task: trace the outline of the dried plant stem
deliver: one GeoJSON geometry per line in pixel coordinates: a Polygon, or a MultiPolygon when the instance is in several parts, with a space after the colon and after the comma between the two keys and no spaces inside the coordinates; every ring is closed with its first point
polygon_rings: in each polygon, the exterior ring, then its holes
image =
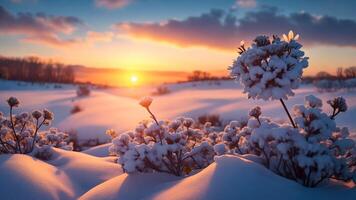
{"type": "Polygon", "coordinates": [[[16,143],[19,153],[23,154],[22,153],[21,147],[19,139],[16,134],[15,125],[13,121],[12,112],[13,108],[14,107],[10,106],[10,120],[11,126],[13,133],[14,140],[16,140],[16,143]]]}
{"type": "Polygon", "coordinates": [[[294,128],[297,128],[288,110],[283,100],[284,99],[280,99],[280,101],[284,109],[288,116],[291,123],[294,128]]]}
{"type": "Polygon", "coordinates": [[[158,126],[159,126],[159,124],[155,116],[150,110],[147,106],[147,111],[149,112],[151,116],[158,126]]]}

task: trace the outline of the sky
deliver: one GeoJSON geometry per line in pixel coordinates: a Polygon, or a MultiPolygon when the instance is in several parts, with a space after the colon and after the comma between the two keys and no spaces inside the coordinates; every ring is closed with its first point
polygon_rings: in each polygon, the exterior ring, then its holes
{"type": "Polygon", "coordinates": [[[292,30],[300,35],[300,40],[307,55],[310,59],[310,66],[305,73],[310,75],[320,71],[335,73],[337,67],[347,67],[356,65],[356,1],[352,0],[302,0],[296,1],[272,0],[150,0],[0,0],[0,55],[21,57],[26,56],[38,56],[44,59],[49,59],[67,64],[76,64],[101,68],[117,68],[129,70],[180,71],[200,70],[205,71],[224,71],[238,55],[237,49],[242,39],[248,44],[256,36],[261,34],[270,35],[275,34],[280,35],[292,30]]]}

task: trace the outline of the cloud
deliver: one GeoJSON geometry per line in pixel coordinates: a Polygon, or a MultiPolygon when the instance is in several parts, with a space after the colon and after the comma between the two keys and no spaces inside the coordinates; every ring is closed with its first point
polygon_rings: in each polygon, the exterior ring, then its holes
{"type": "Polygon", "coordinates": [[[64,39],[60,38],[59,34],[69,35],[73,33],[78,27],[83,25],[83,22],[79,19],[75,17],[69,16],[52,16],[41,13],[34,14],[28,13],[19,13],[14,15],[1,6],[0,7],[0,34],[22,35],[24,37],[22,41],[41,43],[57,46],[60,45],[68,45],[76,43],[78,39],[64,39]]]}
{"type": "Polygon", "coordinates": [[[96,0],[96,5],[100,7],[103,7],[109,9],[114,9],[121,8],[126,6],[130,3],[131,3],[132,0],[96,0]]]}
{"type": "Polygon", "coordinates": [[[114,29],[134,37],[163,41],[176,44],[183,47],[196,46],[207,46],[225,49],[232,47],[232,44],[236,42],[236,38],[233,36],[237,34],[236,19],[233,15],[227,15],[221,10],[211,10],[211,12],[203,14],[197,17],[190,17],[182,21],[173,19],[163,23],[119,23],[114,25],[114,29]]]}
{"type": "Polygon", "coordinates": [[[36,0],[10,0],[12,3],[17,4],[29,2],[27,3],[35,3],[38,1],[36,0]]]}
{"type": "Polygon", "coordinates": [[[102,42],[111,42],[113,40],[114,34],[113,32],[102,32],[88,31],[87,34],[86,38],[87,42],[93,44],[91,43],[102,42]]]}
{"type": "Polygon", "coordinates": [[[127,22],[115,24],[114,27],[119,33],[128,35],[135,38],[142,38],[172,43],[182,47],[199,46],[211,47],[211,48],[228,50],[235,49],[241,40],[251,41],[256,35],[263,34],[269,35],[274,34],[280,35],[291,30],[300,34],[304,44],[309,45],[321,45],[349,46],[356,47],[355,32],[356,34],[356,20],[340,19],[330,16],[316,16],[306,12],[294,13],[287,15],[279,14],[277,8],[265,7],[253,12],[249,12],[243,17],[238,19],[230,12],[226,12],[222,10],[212,10],[199,16],[189,17],[183,20],[176,20],[174,19],[159,23],[143,23],[127,22]]]}
{"type": "Polygon", "coordinates": [[[236,1],[235,5],[242,8],[252,8],[256,7],[257,3],[256,0],[236,0],[236,1]]]}

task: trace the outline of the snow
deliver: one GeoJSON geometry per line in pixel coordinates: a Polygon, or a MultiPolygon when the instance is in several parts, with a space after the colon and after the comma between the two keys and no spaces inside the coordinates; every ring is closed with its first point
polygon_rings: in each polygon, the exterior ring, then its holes
{"type": "Polygon", "coordinates": [[[227,155],[216,157],[216,162],[192,176],[177,180],[177,178],[164,174],[140,174],[128,175],[124,174],[110,180],[92,189],[81,197],[82,200],[97,199],[123,199],[128,200],[143,199],[162,200],[167,199],[176,200],[197,200],[202,199],[206,200],[227,199],[286,199],[340,199],[341,196],[344,200],[354,199],[356,195],[356,190],[348,188],[336,182],[331,183],[314,189],[306,188],[294,182],[276,175],[261,165],[241,157],[227,155]]]}
{"type": "Polygon", "coordinates": [[[109,159],[99,158],[81,153],[55,149],[54,159],[47,163],[35,158],[25,155],[16,154],[14,155],[0,155],[0,185],[1,199],[59,199],[63,200],[70,199],[75,199],[79,196],[98,184],[122,173],[121,167],[109,159]]]}
{"type": "MultiPolygon", "coordinates": [[[[149,115],[138,103],[138,99],[127,96],[127,92],[120,92],[120,88],[97,90],[92,91],[90,96],[81,98],[76,97],[76,87],[66,85],[59,89],[53,89],[53,87],[36,85],[18,86],[16,81],[0,81],[0,112],[8,113],[5,101],[10,96],[16,96],[20,101],[20,108],[15,110],[24,111],[40,110],[45,107],[54,112],[55,116],[53,126],[65,131],[77,132],[79,140],[98,139],[102,143],[106,143],[110,141],[110,137],[104,133],[107,129],[111,128],[120,133],[132,129],[136,124],[144,119],[149,119],[149,115]],[[81,105],[83,111],[70,115],[70,111],[75,104],[81,105]],[[1,84],[5,83],[6,87],[1,84]]],[[[209,81],[205,82],[199,82],[175,84],[166,85],[172,93],[160,96],[155,96],[150,108],[155,114],[158,120],[170,120],[180,116],[188,116],[194,118],[206,114],[219,114],[222,119],[226,121],[238,119],[246,115],[252,107],[260,106],[264,115],[273,117],[277,121],[288,121],[287,117],[284,113],[279,101],[248,100],[243,93],[241,87],[233,81],[209,81]]],[[[305,95],[315,94],[325,102],[337,96],[342,96],[346,99],[348,106],[348,111],[340,114],[336,119],[336,123],[340,125],[349,127],[351,135],[356,133],[356,125],[353,118],[356,114],[356,92],[341,91],[337,91],[325,93],[319,93],[317,89],[311,85],[303,85],[297,90],[295,90],[295,96],[284,102],[291,109],[293,105],[303,103],[305,95]]],[[[146,96],[156,88],[131,88],[131,94],[136,92],[136,96],[146,96]]],[[[328,104],[324,103],[322,109],[332,114],[332,110],[328,104]]],[[[121,89],[125,91],[128,89],[121,89]]]]}
{"type": "MultiPolygon", "coordinates": [[[[121,166],[116,163],[116,157],[108,157],[108,148],[113,144],[109,143],[91,148],[82,152],[72,152],[54,148],[53,158],[47,162],[25,155],[0,155],[0,191],[2,199],[62,199],[67,200],[78,199],[153,199],[157,200],[162,199],[267,199],[355,199],[356,195],[355,185],[350,184],[345,186],[336,181],[313,188],[306,188],[295,182],[278,176],[260,164],[262,159],[253,155],[235,156],[222,156],[216,157],[216,161],[201,171],[197,170],[190,176],[178,177],[163,173],[136,173],[128,175],[122,172],[121,166]]],[[[78,98],[76,94],[76,87],[71,85],[64,85],[60,88],[54,89],[53,85],[34,85],[0,80],[0,111],[8,114],[5,100],[12,95],[20,99],[20,107],[15,109],[16,113],[22,111],[42,110],[44,106],[54,113],[54,120],[52,125],[63,131],[69,130],[76,131],[80,140],[97,138],[103,143],[110,141],[110,137],[104,133],[107,129],[111,128],[119,134],[132,129],[143,119],[149,119],[149,114],[138,104],[138,99],[150,93],[155,88],[131,88],[137,95],[127,95],[127,89],[122,93],[120,88],[102,90],[96,89],[91,92],[90,96],[78,98]],[[70,114],[70,110],[76,104],[82,106],[84,111],[74,114],[70,114]]],[[[255,106],[261,106],[263,115],[272,116],[275,121],[289,121],[281,107],[279,101],[247,100],[241,88],[232,81],[210,81],[167,85],[171,93],[154,97],[150,108],[159,120],[172,120],[180,116],[187,116],[195,118],[203,114],[219,114],[222,119],[226,121],[243,117],[255,106]]],[[[347,111],[339,114],[335,120],[339,127],[347,126],[352,134],[356,135],[356,125],[353,120],[356,115],[356,92],[343,90],[326,93],[319,93],[317,89],[310,85],[301,85],[300,89],[295,91],[296,95],[285,102],[291,110],[293,104],[303,104],[305,95],[314,94],[325,102],[337,96],[341,96],[345,98],[348,104],[347,111]]],[[[336,145],[345,150],[355,142],[350,140],[344,140],[336,145]]],[[[319,101],[309,96],[307,100],[309,105],[320,106],[319,101]]],[[[332,110],[328,104],[324,103],[321,108],[331,114],[332,110]]],[[[213,147],[220,152],[227,150],[221,145],[213,147]]],[[[254,119],[249,121],[249,126],[255,126],[258,122],[254,119]]],[[[235,121],[230,124],[231,128],[241,126],[235,121]]],[[[347,130],[340,130],[341,135],[346,134],[347,130]]],[[[288,147],[278,146],[281,150],[288,147]]]]}
{"type": "Polygon", "coordinates": [[[39,160],[25,155],[0,155],[0,190],[2,199],[70,199],[75,197],[75,193],[73,184],[67,174],[60,171],[57,168],[39,160]]]}
{"type": "Polygon", "coordinates": [[[81,152],[83,153],[94,156],[99,157],[107,157],[109,153],[109,147],[113,144],[111,143],[107,143],[105,144],[99,145],[88,149],[84,151],[81,152]]]}
{"type": "Polygon", "coordinates": [[[143,173],[141,174],[124,174],[109,180],[97,186],[90,190],[79,198],[81,200],[99,200],[97,199],[114,200],[120,199],[129,200],[134,200],[143,199],[153,192],[158,190],[157,186],[177,180],[179,177],[167,174],[161,173],[143,173]]]}
{"type": "Polygon", "coordinates": [[[98,184],[122,173],[121,167],[119,165],[115,164],[114,159],[110,159],[100,158],[77,152],[66,151],[57,148],[53,160],[49,161],[50,164],[60,169],[70,177],[80,188],[78,188],[79,191],[84,192],[98,184]]]}

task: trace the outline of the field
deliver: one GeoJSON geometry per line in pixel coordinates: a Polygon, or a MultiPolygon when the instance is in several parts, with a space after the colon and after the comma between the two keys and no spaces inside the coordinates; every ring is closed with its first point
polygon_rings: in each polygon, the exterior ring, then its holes
{"type": "MultiPolygon", "coordinates": [[[[249,157],[228,155],[215,157],[216,162],[201,171],[197,171],[184,178],[161,173],[136,174],[128,175],[122,172],[120,165],[114,163],[116,158],[108,156],[108,148],[111,144],[104,144],[81,152],[73,152],[56,149],[54,158],[46,162],[24,155],[0,155],[0,191],[4,199],[77,199],[189,199],[246,198],[253,199],[266,197],[270,198],[281,198],[286,196],[290,199],[337,198],[341,196],[345,199],[354,199],[356,192],[351,183],[345,186],[335,180],[312,190],[274,174],[249,157]],[[8,192],[15,188],[17,192],[8,192]]],[[[17,97],[20,101],[20,108],[16,111],[29,111],[45,107],[54,112],[55,117],[52,126],[77,134],[79,141],[96,140],[100,143],[110,143],[110,138],[104,132],[111,128],[120,133],[133,129],[141,120],[150,118],[143,108],[138,105],[138,97],[148,95],[155,91],[155,87],[93,89],[88,97],[77,97],[75,85],[57,85],[56,89],[53,84],[42,85],[11,81],[0,81],[0,111],[7,114],[6,99],[11,96],[17,97]],[[76,105],[80,106],[82,111],[72,114],[71,109],[76,105]]],[[[219,114],[223,123],[245,116],[253,105],[261,106],[263,115],[272,116],[276,121],[289,122],[278,101],[248,100],[242,92],[240,86],[232,81],[205,81],[166,85],[170,93],[163,95],[153,96],[153,102],[151,108],[160,120],[171,120],[180,116],[186,116],[194,118],[208,114],[219,114]]],[[[356,114],[356,92],[342,91],[327,93],[319,93],[312,85],[302,85],[287,102],[288,107],[297,104],[302,104],[305,96],[313,93],[323,100],[325,109],[329,111],[325,102],[335,96],[343,96],[348,102],[348,112],[340,114],[336,121],[339,125],[348,126],[352,135],[356,136],[356,125],[353,118],[356,114]]]]}

